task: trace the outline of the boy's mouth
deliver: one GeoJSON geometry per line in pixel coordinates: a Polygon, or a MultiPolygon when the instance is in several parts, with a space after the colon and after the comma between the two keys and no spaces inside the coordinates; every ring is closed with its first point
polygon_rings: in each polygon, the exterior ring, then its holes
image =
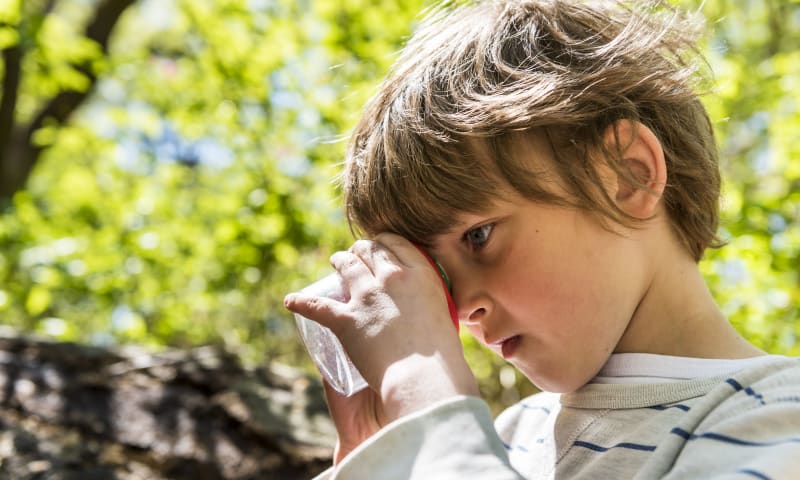
{"type": "Polygon", "coordinates": [[[513,336],[506,337],[499,340],[488,343],[488,345],[498,348],[499,347],[501,353],[504,358],[507,359],[511,358],[514,354],[519,345],[521,338],[519,335],[511,335],[513,336]]]}

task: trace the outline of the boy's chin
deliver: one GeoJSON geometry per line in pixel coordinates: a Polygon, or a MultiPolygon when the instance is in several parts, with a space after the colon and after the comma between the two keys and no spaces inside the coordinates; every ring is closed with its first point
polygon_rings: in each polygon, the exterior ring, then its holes
{"type": "Polygon", "coordinates": [[[538,365],[531,366],[526,364],[523,358],[511,359],[510,363],[523,373],[527,379],[536,386],[539,390],[552,393],[568,393],[576,391],[588,383],[592,376],[581,375],[577,372],[562,371],[556,367],[552,369],[538,365]]]}

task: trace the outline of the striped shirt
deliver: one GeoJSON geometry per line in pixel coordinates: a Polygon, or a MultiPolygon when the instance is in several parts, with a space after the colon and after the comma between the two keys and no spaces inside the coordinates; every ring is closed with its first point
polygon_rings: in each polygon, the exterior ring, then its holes
{"type": "MultiPolygon", "coordinates": [[[[764,357],[751,361],[752,366],[738,371],[714,376],[675,381],[623,383],[604,377],[605,383],[591,383],[573,393],[558,395],[545,393],[529,397],[502,414],[496,422],[513,467],[525,478],[716,478],[743,478],[800,479],[800,360],[780,357],[764,357]]],[[[696,372],[685,370],[685,375],[691,376],[696,372]]],[[[653,377],[641,374],[632,376],[653,377]]]]}
{"type": "Polygon", "coordinates": [[[322,474],[319,479],[498,479],[657,479],[800,479],[800,359],[767,356],[736,371],[684,380],[667,379],[653,383],[595,382],[569,394],[541,393],[527,398],[505,411],[493,422],[486,403],[475,397],[453,398],[394,422],[356,449],[334,470],[322,474]]]}

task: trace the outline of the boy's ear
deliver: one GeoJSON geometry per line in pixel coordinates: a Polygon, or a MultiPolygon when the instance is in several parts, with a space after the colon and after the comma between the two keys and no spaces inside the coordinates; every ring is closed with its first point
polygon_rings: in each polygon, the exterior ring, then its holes
{"type": "Polygon", "coordinates": [[[609,193],[621,210],[636,218],[645,219],[654,215],[667,181],[666,163],[660,141],[650,129],[641,123],[628,120],[619,120],[606,129],[604,140],[609,151],[621,151],[623,168],[628,168],[631,174],[639,182],[634,182],[622,175],[615,174],[616,186],[611,182],[609,193]]]}

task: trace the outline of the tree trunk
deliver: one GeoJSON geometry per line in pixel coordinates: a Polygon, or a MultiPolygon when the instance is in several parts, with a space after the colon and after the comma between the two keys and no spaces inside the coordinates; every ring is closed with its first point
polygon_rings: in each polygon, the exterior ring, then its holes
{"type": "Polygon", "coordinates": [[[309,479],[329,465],[336,433],[327,413],[319,381],[292,368],[276,364],[245,370],[233,355],[213,347],[153,354],[132,350],[114,350],[69,343],[59,343],[20,335],[8,329],[0,329],[0,478],[27,479],[241,479],[309,479]]]}
{"type": "Polygon", "coordinates": [[[5,144],[0,143],[1,152],[0,157],[0,200],[10,200],[16,192],[24,188],[42,149],[34,146],[31,141],[30,135],[25,132],[19,132],[16,127],[5,144]]]}

